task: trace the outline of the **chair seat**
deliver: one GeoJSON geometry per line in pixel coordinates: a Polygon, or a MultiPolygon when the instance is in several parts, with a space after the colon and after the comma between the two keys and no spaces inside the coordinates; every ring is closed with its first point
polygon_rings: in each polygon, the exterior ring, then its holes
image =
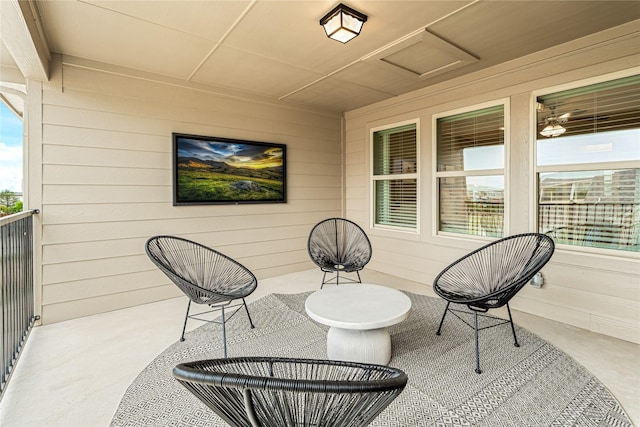
{"type": "Polygon", "coordinates": [[[269,427],[308,426],[347,427],[366,426],[400,394],[406,385],[407,377],[403,371],[385,366],[351,362],[305,359],[258,357],[204,360],[177,365],[173,371],[174,377],[185,387],[231,426],[260,426],[269,427]]]}
{"type": "Polygon", "coordinates": [[[308,238],[308,252],[311,259],[324,273],[321,285],[334,281],[339,284],[342,273],[357,273],[357,281],[343,276],[343,280],[361,282],[359,273],[371,259],[372,251],[370,242],[364,231],[354,222],[341,218],[330,218],[320,222],[313,227],[308,238]],[[326,279],[327,273],[335,273],[335,277],[326,279]]]}

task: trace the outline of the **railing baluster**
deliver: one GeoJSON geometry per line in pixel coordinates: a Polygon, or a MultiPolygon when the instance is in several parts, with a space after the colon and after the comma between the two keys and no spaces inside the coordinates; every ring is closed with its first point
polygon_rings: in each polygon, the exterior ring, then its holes
{"type": "Polygon", "coordinates": [[[38,318],[35,314],[34,299],[33,266],[33,215],[39,213],[38,209],[0,218],[0,331],[2,335],[0,342],[0,399],[4,394],[8,383],[33,324],[38,318]]]}

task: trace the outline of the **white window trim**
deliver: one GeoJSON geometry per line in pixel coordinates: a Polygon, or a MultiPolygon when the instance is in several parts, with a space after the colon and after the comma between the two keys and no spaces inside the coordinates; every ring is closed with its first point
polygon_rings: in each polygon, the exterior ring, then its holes
{"type": "Polygon", "coordinates": [[[432,237],[439,238],[479,241],[492,241],[496,238],[482,236],[470,235],[440,231],[439,228],[439,203],[438,178],[453,176],[469,176],[504,175],[504,213],[503,225],[504,223],[503,235],[507,236],[510,229],[509,219],[510,197],[509,167],[510,151],[510,98],[499,99],[439,113],[432,115],[432,198],[432,237]],[[438,145],[437,134],[437,120],[441,118],[497,106],[503,105],[504,115],[504,169],[491,169],[479,171],[443,172],[438,172],[437,163],[437,149],[438,145]]]}
{"type": "MultiPolygon", "coordinates": [[[[635,168],[639,167],[636,161],[628,161],[561,165],[537,166],[537,124],[536,103],[538,97],[552,93],[564,91],[640,74],[640,68],[636,67],[616,72],[580,80],[532,91],[531,96],[531,108],[530,121],[531,137],[530,162],[531,166],[530,193],[531,197],[530,204],[533,211],[530,217],[530,229],[538,231],[538,205],[539,197],[538,174],[548,172],[557,172],[562,165],[561,171],[572,171],[635,168]]],[[[600,256],[640,260],[640,253],[613,249],[608,249],[562,244],[556,244],[557,250],[569,253],[582,253],[600,256]]]]}
{"type": "Polygon", "coordinates": [[[412,119],[374,127],[369,129],[369,182],[370,192],[369,196],[370,222],[370,229],[379,230],[384,230],[415,235],[420,235],[420,227],[421,183],[420,176],[422,167],[421,166],[420,148],[421,144],[420,131],[420,118],[412,119]],[[374,175],[374,160],[373,137],[375,132],[411,124],[415,124],[416,128],[416,173],[406,174],[380,175],[374,175]],[[375,196],[375,187],[374,182],[378,180],[387,180],[390,179],[416,179],[416,225],[415,229],[410,229],[401,227],[377,224],[375,222],[376,201],[375,196]]]}

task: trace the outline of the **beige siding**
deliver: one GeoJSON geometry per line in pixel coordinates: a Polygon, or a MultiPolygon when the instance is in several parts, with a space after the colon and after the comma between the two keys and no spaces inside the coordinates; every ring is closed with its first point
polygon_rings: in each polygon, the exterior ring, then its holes
{"type": "MultiPolygon", "coordinates": [[[[640,73],[640,46],[635,22],[502,65],[349,112],[345,113],[345,163],[354,166],[346,171],[346,213],[364,226],[371,238],[374,252],[369,268],[424,283],[425,290],[429,291],[435,276],[449,263],[483,243],[477,240],[448,238],[434,235],[433,213],[432,128],[433,115],[486,102],[507,98],[510,106],[509,157],[506,172],[510,187],[506,195],[508,235],[535,229],[535,203],[532,155],[534,139],[534,91],[618,72],[627,72],[633,67],[640,73]],[[370,228],[370,198],[369,129],[416,118],[420,119],[420,232],[416,234],[386,231],[370,228]]],[[[512,302],[514,308],[597,332],[640,343],[640,264],[637,256],[610,256],[581,253],[559,249],[544,270],[545,286],[539,290],[528,286],[512,302]]]]}
{"type": "Polygon", "coordinates": [[[41,282],[42,322],[50,323],[178,296],[179,292],[148,259],[144,251],[145,239],[157,234],[179,235],[210,245],[239,260],[261,278],[312,268],[306,249],[306,239],[312,226],[325,217],[342,215],[342,185],[341,116],[337,115],[215,93],[199,86],[179,87],[167,79],[144,77],[129,70],[102,72],[98,63],[87,68],[86,61],[67,59],[64,64],[56,57],[51,82],[28,96],[29,108],[36,112],[28,126],[34,134],[28,137],[30,164],[36,165],[35,158],[42,157],[42,168],[29,174],[29,208],[41,208],[38,252],[42,255],[41,282]],[[176,132],[287,144],[288,204],[189,206],[172,206],[172,132],[176,132]]]}

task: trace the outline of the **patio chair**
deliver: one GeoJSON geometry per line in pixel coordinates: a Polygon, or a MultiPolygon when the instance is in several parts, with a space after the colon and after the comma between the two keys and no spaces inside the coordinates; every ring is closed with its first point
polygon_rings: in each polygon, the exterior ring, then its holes
{"type": "Polygon", "coordinates": [[[149,239],[145,246],[147,254],[151,260],[189,298],[188,304],[180,341],[185,341],[184,336],[188,319],[193,319],[222,325],[224,357],[227,357],[226,331],[225,323],[244,306],[251,328],[255,328],[244,299],[257,288],[257,279],[248,269],[236,261],[221,253],[203,245],[183,238],[171,236],[156,236],[149,239]],[[189,315],[191,302],[210,306],[211,310],[193,315],[189,315]],[[220,320],[209,320],[199,317],[217,311],[221,312],[220,320]],[[225,311],[229,309],[235,309],[228,317],[225,311]]]}
{"type": "Polygon", "coordinates": [[[311,231],[308,240],[308,252],[311,259],[320,268],[323,273],[321,288],[327,283],[340,284],[340,273],[356,273],[358,280],[343,276],[343,281],[362,283],[359,273],[371,259],[372,251],[371,243],[363,230],[355,223],[349,220],[340,218],[329,218],[315,225],[311,231]],[[335,276],[326,279],[327,273],[335,273],[335,276]]]}
{"type": "Polygon", "coordinates": [[[511,298],[551,259],[555,246],[553,240],[547,235],[535,233],[525,233],[500,239],[473,251],[449,265],[434,279],[433,286],[434,292],[447,301],[446,307],[436,334],[440,335],[446,313],[450,312],[475,330],[476,373],[481,374],[479,358],[479,346],[478,331],[484,329],[509,323],[513,333],[515,347],[519,347],[509,305],[511,298]],[[506,306],[510,320],[506,320],[485,314],[488,310],[506,306]],[[488,326],[478,328],[478,315],[498,321],[488,326]],[[474,319],[473,326],[457,313],[473,313],[474,319]],[[451,303],[466,305],[470,312],[450,308],[451,303]]]}
{"type": "Polygon", "coordinates": [[[185,387],[232,427],[273,427],[304,426],[347,427],[366,426],[401,393],[407,382],[407,375],[401,370],[387,366],[339,361],[261,357],[246,357],[197,361],[177,365],[173,371],[174,377],[185,387]]]}

